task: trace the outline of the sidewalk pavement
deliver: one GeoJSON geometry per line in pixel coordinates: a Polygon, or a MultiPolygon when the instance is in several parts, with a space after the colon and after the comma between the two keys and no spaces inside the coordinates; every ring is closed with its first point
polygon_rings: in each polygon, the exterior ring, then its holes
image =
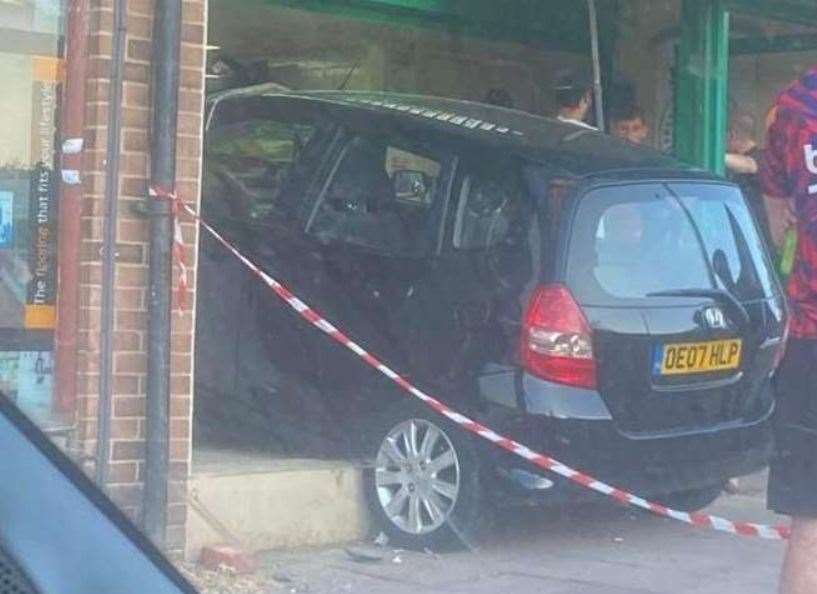
{"type": "MultiPolygon", "coordinates": [[[[476,549],[442,553],[401,551],[365,543],[355,547],[293,553],[275,552],[259,555],[263,567],[256,577],[259,589],[241,591],[325,594],[359,593],[372,594],[494,594],[507,592],[549,594],[767,594],[774,591],[784,547],[783,543],[728,535],[695,528],[623,508],[612,503],[604,502],[565,510],[528,508],[503,511],[494,533],[476,549]]],[[[724,495],[709,511],[729,518],[776,524],[782,520],[764,509],[764,476],[742,479],[739,494],[724,495]]]]}

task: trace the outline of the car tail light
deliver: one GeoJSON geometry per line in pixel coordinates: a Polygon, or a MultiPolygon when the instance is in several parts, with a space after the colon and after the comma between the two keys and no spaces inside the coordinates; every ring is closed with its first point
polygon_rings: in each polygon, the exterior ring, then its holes
{"type": "Polygon", "coordinates": [[[564,384],[586,388],[596,388],[596,367],[592,344],[592,331],[584,314],[567,287],[559,284],[540,286],[531,299],[523,324],[521,347],[521,357],[525,369],[532,374],[544,379],[564,384]]]}

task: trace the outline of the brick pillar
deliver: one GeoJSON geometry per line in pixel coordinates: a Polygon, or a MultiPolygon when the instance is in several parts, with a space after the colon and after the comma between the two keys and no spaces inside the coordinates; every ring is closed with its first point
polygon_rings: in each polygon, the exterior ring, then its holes
{"type": "MultiPolygon", "coordinates": [[[[144,464],[146,357],[147,336],[148,222],[134,208],[146,198],[149,173],[150,92],[153,13],[153,0],[128,0],[126,55],[122,111],[121,162],[118,183],[117,252],[115,290],[113,388],[110,465],[107,493],[137,522],[141,520],[144,464]]],[[[86,153],[82,228],[80,326],[78,384],[78,440],[86,457],[96,453],[98,415],[102,264],[101,255],[104,208],[106,142],[113,17],[112,0],[92,0],[90,56],[86,114],[86,153]]],[[[170,472],[167,547],[170,552],[180,552],[184,545],[186,482],[190,467],[191,444],[194,299],[193,290],[186,300],[186,311],[173,313],[172,325],[170,472]]],[[[177,191],[191,205],[197,208],[200,192],[201,150],[204,86],[206,0],[188,0],[183,3],[180,103],[177,163],[177,191]]],[[[195,225],[185,222],[183,228],[191,287],[195,287],[197,232],[195,225]]]]}

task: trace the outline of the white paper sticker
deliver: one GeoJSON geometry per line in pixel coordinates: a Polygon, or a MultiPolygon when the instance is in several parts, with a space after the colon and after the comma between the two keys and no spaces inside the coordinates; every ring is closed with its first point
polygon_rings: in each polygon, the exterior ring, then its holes
{"type": "Polygon", "coordinates": [[[78,170],[70,169],[64,169],[61,171],[63,182],[69,185],[78,185],[81,183],[81,179],[80,174],[78,170]]]}
{"type": "Polygon", "coordinates": [[[83,150],[83,146],[84,142],[83,138],[79,137],[80,138],[69,138],[64,140],[62,146],[62,154],[78,154],[83,150]]]}

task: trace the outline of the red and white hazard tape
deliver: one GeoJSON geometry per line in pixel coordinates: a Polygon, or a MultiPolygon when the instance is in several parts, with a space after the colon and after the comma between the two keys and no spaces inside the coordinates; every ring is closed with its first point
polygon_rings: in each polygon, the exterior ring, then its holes
{"type": "Polygon", "coordinates": [[[155,199],[167,200],[170,204],[173,228],[172,256],[178,270],[177,293],[177,306],[180,313],[185,308],[188,288],[188,278],[186,260],[184,256],[184,244],[180,219],[181,209],[192,213],[178,196],[175,191],[152,185],[149,189],[149,195],[155,199]]]}
{"type": "Polygon", "coordinates": [[[626,491],[616,488],[563,464],[550,457],[536,452],[514,440],[501,435],[450,408],[442,402],[419,389],[351,339],[292,293],[284,286],[253,263],[212,227],[200,218],[196,212],[173,195],[174,202],[178,204],[173,212],[185,211],[219,242],[231,252],[305,320],[333,339],[353,352],[367,364],[387,377],[405,391],[464,429],[479,436],[543,469],[554,473],[623,504],[646,510],[654,514],[695,526],[738,535],[777,540],[788,539],[790,531],[788,527],[735,522],[709,514],[681,512],[644,499],[626,491]]]}

